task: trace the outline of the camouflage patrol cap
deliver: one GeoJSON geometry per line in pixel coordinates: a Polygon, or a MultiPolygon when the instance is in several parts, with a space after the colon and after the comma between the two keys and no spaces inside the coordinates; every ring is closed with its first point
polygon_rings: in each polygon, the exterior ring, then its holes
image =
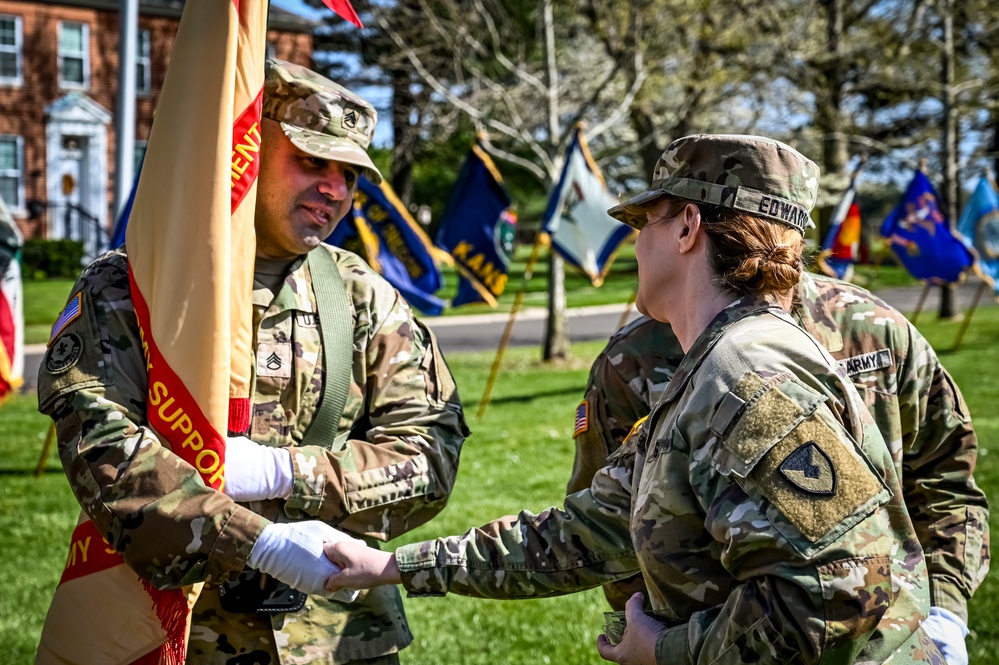
{"type": "Polygon", "coordinates": [[[657,163],[649,190],[609,210],[609,215],[638,229],[645,225],[647,212],[664,196],[669,195],[689,200],[728,207],[790,226],[803,233],[812,224],[809,214],[816,200],[819,174],[817,165],[786,144],[765,137],[742,135],[693,135],[678,139],[670,144],[657,163]]]}
{"type": "Polygon", "coordinates": [[[367,101],[338,84],[302,66],[275,59],[267,59],[265,66],[265,80],[262,116],[280,122],[284,133],[296,147],[316,157],[360,166],[367,178],[377,185],[382,181],[381,175],[366,152],[372,138],[377,121],[377,112],[367,101]]]}

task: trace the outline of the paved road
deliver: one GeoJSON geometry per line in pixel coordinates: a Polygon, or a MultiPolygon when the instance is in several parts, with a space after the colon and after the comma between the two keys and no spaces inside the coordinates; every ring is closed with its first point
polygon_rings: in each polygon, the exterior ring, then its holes
{"type": "MultiPolygon", "coordinates": [[[[496,349],[508,318],[506,314],[476,315],[432,318],[424,319],[437,335],[440,346],[447,353],[466,351],[490,351],[496,349]]],[[[571,309],[569,323],[570,337],[573,342],[607,339],[616,328],[623,312],[623,304],[571,309]]],[[[519,314],[511,339],[512,346],[540,346],[543,342],[546,319],[545,310],[533,307],[519,314]]],[[[922,289],[915,287],[901,287],[881,291],[877,294],[902,312],[914,311],[922,289]]],[[[33,390],[40,360],[44,350],[44,345],[33,345],[26,350],[24,390],[33,390]]],[[[958,304],[961,312],[969,306],[980,282],[975,278],[970,278],[958,287],[958,304]]],[[[923,308],[924,315],[932,315],[939,307],[939,288],[932,288],[923,308]]],[[[997,302],[986,291],[980,302],[980,306],[994,306],[997,302]]],[[[639,316],[633,307],[629,319],[639,316]]]]}

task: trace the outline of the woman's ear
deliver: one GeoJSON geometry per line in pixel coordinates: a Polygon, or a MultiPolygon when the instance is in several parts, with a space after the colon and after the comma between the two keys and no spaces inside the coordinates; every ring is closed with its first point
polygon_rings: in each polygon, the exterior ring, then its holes
{"type": "Polygon", "coordinates": [[[701,214],[699,209],[694,203],[689,203],[685,205],[682,213],[677,220],[678,224],[678,241],[677,248],[680,254],[685,254],[693,250],[697,244],[701,229],[701,214]]]}

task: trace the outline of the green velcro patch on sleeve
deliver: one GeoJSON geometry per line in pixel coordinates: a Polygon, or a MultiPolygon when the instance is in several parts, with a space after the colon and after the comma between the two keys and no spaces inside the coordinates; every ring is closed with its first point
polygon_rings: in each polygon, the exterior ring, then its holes
{"type": "Polygon", "coordinates": [[[812,414],[769,450],[750,475],[750,479],[781,513],[808,540],[813,543],[821,539],[838,526],[849,528],[869,513],[884,488],[883,483],[853,448],[852,444],[844,439],[817,414],[812,414]]]}
{"type": "MultiPolygon", "coordinates": [[[[745,477],[762,456],[777,442],[781,439],[807,415],[806,410],[796,401],[777,388],[769,385],[755,373],[747,373],[739,382],[732,392],[746,404],[733,424],[725,423],[731,429],[724,437],[724,459],[719,459],[720,464],[739,477],[745,477]]],[[[723,399],[722,406],[728,403],[723,399]]],[[[822,399],[817,396],[816,403],[822,399]]]]}

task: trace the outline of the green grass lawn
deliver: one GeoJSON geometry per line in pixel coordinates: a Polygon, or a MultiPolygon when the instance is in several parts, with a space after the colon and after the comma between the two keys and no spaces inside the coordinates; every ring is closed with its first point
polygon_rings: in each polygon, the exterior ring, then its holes
{"type": "MultiPolygon", "coordinates": [[[[582,393],[589,365],[602,343],[574,344],[574,358],[555,370],[536,361],[538,349],[510,349],[490,407],[482,421],[474,417],[493,353],[454,354],[450,358],[474,433],[465,444],[458,481],[448,508],[429,524],[395,541],[392,545],[461,532],[492,519],[524,509],[535,511],[560,503],[573,459],[571,432],[574,409],[582,393]]],[[[78,510],[54,454],[48,461],[45,474],[37,480],[32,475],[48,422],[35,411],[34,396],[19,396],[0,408],[0,512],[7,537],[0,540],[0,664],[30,663],[48,603],[63,566],[67,544],[78,510]]],[[[407,610],[416,641],[403,655],[404,664],[470,663],[600,663],[594,644],[603,621],[604,600],[598,589],[566,597],[531,601],[484,601],[458,597],[406,599],[407,610]]],[[[982,447],[976,477],[994,505],[999,505],[999,387],[991,368],[999,367],[999,307],[979,310],[959,352],[949,352],[959,323],[924,320],[921,326],[962,388],[975,420],[982,447]]],[[[971,604],[971,636],[968,641],[972,663],[993,663],[999,648],[999,587],[991,574],[971,604]]]]}
{"type": "Polygon", "coordinates": [[[74,282],[70,279],[51,279],[49,280],[26,280],[23,285],[24,318],[25,322],[25,344],[46,343],[48,340],[52,325],[65,305],[74,282]]]}

